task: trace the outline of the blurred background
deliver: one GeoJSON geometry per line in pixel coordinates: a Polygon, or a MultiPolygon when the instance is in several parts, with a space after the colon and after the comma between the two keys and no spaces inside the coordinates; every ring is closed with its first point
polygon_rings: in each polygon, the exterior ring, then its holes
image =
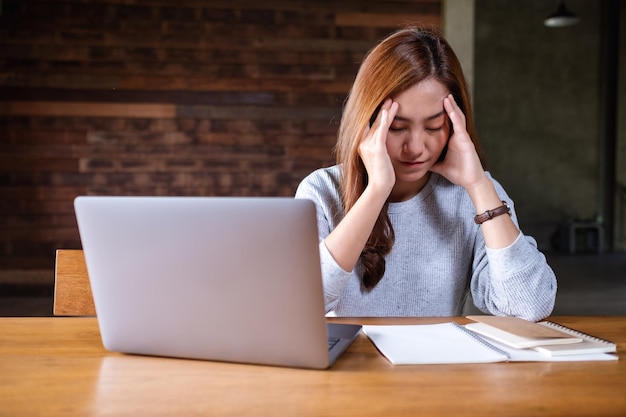
{"type": "Polygon", "coordinates": [[[278,0],[176,0],[0,0],[0,316],[16,308],[22,313],[48,311],[54,282],[54,255],[57,248],[81,248],[72,203],[77,195],[163,195],[292,196],[299,181],[312,170],[335,163],[332,152],[342,106],[364,54],[386,35],[405,24],[441,28],[459,55],[472,90],[476,122],[488,168],[514,199],[523,232],[535,237],[559,276],[566,314],[594,298],[610,312],[626,314],[626,91],[624,72],[626,3],[619,0],[568,0],[563,4],[574,16],[572,26],[546,27],[545,19],[556,12],[560,2],[551,0],[336,0],[330,1],[278,0]],[[21,308],[32,295],[44,300],[44,307],[21,308]]]}

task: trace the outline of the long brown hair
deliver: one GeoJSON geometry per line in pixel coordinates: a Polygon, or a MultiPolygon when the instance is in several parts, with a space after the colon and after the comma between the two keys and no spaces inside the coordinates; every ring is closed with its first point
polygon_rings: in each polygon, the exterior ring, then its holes
{"type": "MultiPolygon", "coordinates": [[[[467,131],[478,149],[470,98],[460,63],[452,49],[444,38],[436,30],[415,28],[405,28],[391,34],[369,52],[362,63],[344,107],[335,150],[338,164],[342,166],[341,192],[345,213],[350,210],[363,192],[367,184],[367,174],[363,163],[358,153],[358,148],[364,132],[376,110],[386,98],[394,97],[418,83],[428,78],[433,78],[443,84],[453,96],[466,117],[467,123],[467,131]]],[[[365,288],[370,289],[376,286],[385,272],[385,257],[390,251],[396,237],[387,212],[388,201],[381,211],[362,253],[360,259],[363,269],[362,283],[365,288]]]]}

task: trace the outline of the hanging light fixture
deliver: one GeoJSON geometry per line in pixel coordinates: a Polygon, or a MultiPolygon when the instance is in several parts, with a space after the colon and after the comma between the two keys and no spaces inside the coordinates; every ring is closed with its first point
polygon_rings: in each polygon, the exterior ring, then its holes
{"type": "Polygon", "coordinates": [[[563,0],[561,0],[558,5],[556,12],[548,16],[544,21],[544,25],[548,27],[562,27],[571,26],[576,24],[581,20],[578,16],[571,12],[567,9],[563,0]]]}

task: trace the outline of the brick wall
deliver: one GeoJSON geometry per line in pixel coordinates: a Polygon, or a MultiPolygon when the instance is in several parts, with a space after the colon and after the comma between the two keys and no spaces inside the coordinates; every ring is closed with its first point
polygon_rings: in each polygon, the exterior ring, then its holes
{"type": "Polygon", "coordinates": [[[2,0],[0,20],[0,283],[52,283],[55,248],[80,248],[72,203],[75,196],[83,194],[126,195],[181,195],[292,196],[299,181],[310,171],[333,163],[332,151],[343,102],[364,53],[393,29],[408,23],[440,26],[441,0],[400,0],[392,2],[348,0],[324,1],[268,0],[261,2],[246,0],[152,0],[2,0]]]}

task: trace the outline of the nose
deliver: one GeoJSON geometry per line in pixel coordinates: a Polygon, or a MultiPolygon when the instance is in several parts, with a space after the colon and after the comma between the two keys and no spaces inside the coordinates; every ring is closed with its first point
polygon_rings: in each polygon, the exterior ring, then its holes
{"type": "Polygon", "coordinates": [[[403,151],[405,154],[413,159],[415,159],[423,153],[424,149],[424,141],[422,137],[419,132],[415,132],[408,136],[407,137],[403,145],[403,151]]]}

